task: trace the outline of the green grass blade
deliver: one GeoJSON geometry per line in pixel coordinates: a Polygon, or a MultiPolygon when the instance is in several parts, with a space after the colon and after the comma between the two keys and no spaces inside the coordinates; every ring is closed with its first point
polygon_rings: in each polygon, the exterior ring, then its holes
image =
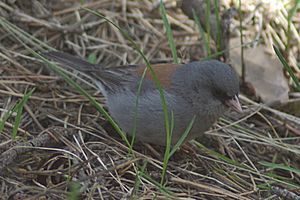
{"type": "Polygon", "coordinates": [[[281,164],[272,163],[263,161],[262,161],[258,163],[266,167],[268,167],[274,169],[279,169],[284,170],[290,172],[296,173],[296,174],[300,175],[300,169],[298,169],[291,167],[281,164]]]}
{"type": "Polygon", "coordinates": [[[171,115],[171,124],[170,128],[171,128],[169,137],[167,134],[167,142],[169,146],[167,147],[166,148],[164,153],[163,168],[161,176],[161,184],[163,184],[164,178],[166,174],[169,160],[171,156],[170,154],[171,149],[172,135],[174,127],[174,114],[172,110],[171,115]]]}
{"type": "Polygon", "coordinates": [[[290,44],[292,38],[291,33],[292,19],[297,12],[298,8],[300,4],[300,0],[296,0],[295,3],[295,4],[292,8],[288,13],[288,17],[287,20],[288,22],[287,37],[286,49],[285,49],[288,54],[289,50],[290,44]]]}
{"type": "Polygon", "coordinates": [[[12,132],[12,138],[15,139],[17,134],[18,129],[20,124],[23,111],[24,106],[28,100],[29,98],[32,94],[34,92],[35,88],[32,89],[32,90],[25,94],[21,100],[17,103],[13,110],[13,111],[17,113],[17,115],[16,115],[14,124],[12,132]]]}
{"type": "Polygon", "coordinates": [[[195,120],[196,118],[196,116],[194,116],[188,126],[185,131],[177,142],[173,147],[170,153],[169,158],[176,152],[183,143],[187,137],[188,135],[188,134],[192,128],[195,120]]]}
{"type": "MultiPolygon", "coordinates": [[[[160,11],[166,32],[168,40],[168,43],[172,53],[173,61],[173,62],[178,64],[179,62],[178,60],[176,47],[173,35],[170,24],[168,20],[166,11],[163,3],[162,0],[160,0],[160,11]]],[[[174,126],[174,122],[173,113],[170,115],[172,116],[171,123],[173,125],[169,126],[170,130],[170,131],[166,133],[166,141],[167,139],[165,151],[164,155],[163,168],[161,179],[161,184],[163,184],[167,169],[168,163],[170,157],[171,145],[172,135],[172,131],[174,126]]]]}
{"type": "Polygon", "coordinates": [[[70,192],[68,192],[67,200],[79,200],[80,198],[79,199],[80,195],[80,188],[81,186],[79,182],[71,182],[70,185],[71,183],[70,188],[70,192]]]}
{"type": "MultiPolygon", "coordinates": [[[[207,35],[206,33],[207,39],[207,41],[210,46],[211,34],[211,27],[210,23],[211,7],[211,2],[210,0],[206,0],[205,18],[206,22],[206,29],[207,35]]],[[[211,54],[211,50],[210,47],[206,50],[208,50],[208,56],[209,58],[211,54]]]]}
{"type": "Polygon", "coordinates": [[[14,106],[13,108],[7,111],[0,120],[0,134],[3,130],[5,125],[5,123],[11,116],[14,112],[13,111],[14,106]]]}
{"type": "Polygon", "coordinates": [[[179,63],[177,55],[176,47],[173,35],[170,24],[167,18],[167,14],[163,3],[162,0],[160,0],[160,12],[162,16],[163,21],[167,36],[168,40],[168,43],[172,53],[173,61],[173,62],[177,64],[179,63]]]}
{"type": "Polygon", "coordinates": [[[209,57],[208,52],[210,51],[209,48],[210,48],[209,43],[207,39],[207,37],[204,31],[202,26],[201,25],[199,18],[194,9],[192,10],[193,14],[193,17],[197,27],[198,27],[198,28],[200,35],[204,42],[205,51],[207,59],[209,57]]]}
{"type": "Polygon", "coordinates": [[[296,88],[299,92],[300,90],[300,85],[299,81],[295,75],[292,69],[288,64],[284,57],[278,48],[274,45],[273,44],[273,48],[277,56],[281,62],[283,66],[287,71],[291,77],[294,82],[296,86],[296,88]]]}
{"type": "Polygon", "coordinates": [[[243,38],[243,34],[242,17],[241,0],[239,0],[239,9],[238,7],[239,13],[239,27],[240,35],[241,51],[241,69],[242,69],[241,71],[242,81],[245,82],[246,76],[246,69],[244,57],[244,51],[243,38]]]}
{"type": "Polygon", "coordinates": [[[162,185],[158,182],[153,179],[148,175],[144,173],[140,172],[139,175],[144,178],[150,182],[161,192],[168,197],[173,199],[175,196],[175,195],[172,191],[168,190],[165,186],[162,185]]]}
{"type": "Polygon", "coordinates": [[[244,169],[244,166],[243,166],[239,163],[238,162],[227,157],[222,154],[219,153],[215,151],[211,150],[207,148],[203,145],[198,142],[196,142],[197,147],[205,151],[207,154],[212,156],[229,164],[236,166],[243,167],[244,169]]]}
{"type": "Polygon", "coordinates": [[[30,44],[36,48],[40,50],[47,49],[56,50],[47,44],[39,40],[32,35],[31,35],[15,25],[6,20],[5,18],[1,17],[0,18],[0,26],[1,26],[7,31],[10,33],[14,33],[16,35],[24,41],[24,43],[30,44]]]}
{"type": "Polygon", "coordinates": [[[217,39],[216,37],[217,41],[216,39],[217,48],[217,52],[219,52],[221,49],[221,22],[220,18],[219,5],[219,0],[214,0],[214,9],[216,18],[217,30],[217,39]]]}
{"type": "Polygon", "coordinates": [[[7,111],[0,121],[0,133],[3,131],[5,124],[6,121],[11,117],[13,113],[16,113],[15,122],[14,122],[12,134],[11,134],[13,139],[17,138],[16,137],[20,122],[21,122],[21,119],[23,108],[25,104],[28,100],[29,98],[32,94],[34,90],[33,88],[32,90],[24,95],[21,100],[16,103],[9,111],[7,111]]]}
{"type": "Polygon", "coordinates": [[[97,58],[95,53],[92,53],[88,55],[88,57],[87,61],[92,64],[96,64],[96,60],[97,58]]]}
{"type": "Polygon", "coordinates": [[[131,193],[130,200],[132,200],[136,199],[135,196],[138,192],[138,190],[140,187],[142,183],[141,179],[140,174],[145,174],[146,172],[146,168],[148,163],[147,160],[143,160],[143,165],[139,167],[140,166],[136,166],[138,167],[137,172],[138,170],[138,174],[139,175],[135,176],[135,183],[133,189],[133,191],[131,193]]]}
{"type": "Polygon", "coordinates": [[[198,142],[195,141],[195,144],[209,155],[217,159],[216,162],[219,162],[226,165],[234,167],[240,170],[244,171],[248,173],[252,173],[256,175],[260,176],[266,179],[269,179],[267,183],[269,185],[271,181],[273,181],[280,184],[284,184],[290,187],[295,188],[299,188],[299,185],[295,184],[296,183],[291,183],[287,181],[277,177],[273,174],[265,174],[259,173],[255,170],[254,170],[250,167],[249,167],[242,163],[240,163],[225,156],[219,153],[212,150],[208,149],[204,146],[198,142]]]}

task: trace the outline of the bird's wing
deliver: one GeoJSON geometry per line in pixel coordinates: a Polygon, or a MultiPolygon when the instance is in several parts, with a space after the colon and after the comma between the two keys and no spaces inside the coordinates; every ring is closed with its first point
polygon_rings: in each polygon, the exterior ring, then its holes
{"type": "MultiPolygon", "coordinates": [[[[43,53],[42,55],[59,63],[65,66],[70,67],[83,73],[90,77],[95,81],[103,86],[105,90],[109,90],[113,91],[116,87],[120,88],[124,86],[135,90],[142,75],[144,71],[147,67],[144,65],[129,65],[114,67],[104,67],[100,65],[95,65],[75,56],[66,53],[58,52],[49,52],[47,53],[43,53]]],[[[176,64],[155,64],[151,66],[157,78],[160,82],[163,88],[169,88],[171,84],[172,75],[175,71],[180,65],[176,64]]],[[[146,81],[151,82],[152,87],[148,87],[153,89],[153,77],[148,68],[145,77],[146,81]]]]}

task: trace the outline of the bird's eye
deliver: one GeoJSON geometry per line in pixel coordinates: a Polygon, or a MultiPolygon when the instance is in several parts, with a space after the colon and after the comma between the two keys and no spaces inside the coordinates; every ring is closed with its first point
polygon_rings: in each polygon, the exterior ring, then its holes
{"type": "Polygon", "coordinates": [[[213,94],[213,95],[222,101],[224,101],[228,99],[228,95],[226,94],[227,93],[221,90],[215,90],[213,94]]]}
{"type": "Polygon", "coordinates": [[[235,94],[233,95],[226,92],[220,90],[216,90],[214,94],[215,98],[216,97],[223,102],[228,100],[235,99],[236,94],[235,96],[235,94]]]}

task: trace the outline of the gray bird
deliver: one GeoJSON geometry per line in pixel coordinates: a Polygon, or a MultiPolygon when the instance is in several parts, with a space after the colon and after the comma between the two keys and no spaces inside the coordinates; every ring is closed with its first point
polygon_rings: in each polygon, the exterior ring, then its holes
{"type": "MultiPolygon", "coordinates": [[[[214,60],[194,62],[186,64],[156,64],[151,66],[162,86],[168,110],[169,120],[173,114],[174,120],[174,125],[172,135],[172,144],[176,143],[182,135],[195,116],[195,120],[186,140],[190,140],[200,136],[212,126],[225,111],[230,107],[239,112],[242,111],[238,98],[239,90],[239,80],[237,75],[231,67],[224,63],[214,60]]],[[[152,76],[148,69],[142,85],[137,108],[136,103],[138,87],[142,74],[146,67],[145,65],[131,65],[107,68],[99,65],[91,64],[77,57],[65,53],[57,52],[51,52],[43,54],[48,58],[86,74],[95,84],[106,98],[109,112],[114,119],[118,124],[127,134],[131,135],[136,123],[136,129],[135,138],[144,142],[165,146],[166,144],[166,134],[162,101],[152,76]],[[136,116],[136,122],[134,124],[135,114],[136,116]]]]}

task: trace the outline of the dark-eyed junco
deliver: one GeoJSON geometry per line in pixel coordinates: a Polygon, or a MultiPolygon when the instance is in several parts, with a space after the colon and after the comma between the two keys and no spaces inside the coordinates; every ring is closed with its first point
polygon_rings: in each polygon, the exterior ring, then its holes
{"type": "MultiPolygon", "coordinates": [[[[186,64],[159,64],[151,65],[162,86],[166,100],[169,114],[173,113],[174,121],[174,125],[172,135],[172,143],[175,144],[184,132],[195,115],[195,120],[192,128],[187,138],[189,140],[199,137],[212,126],[215,121],[230,107],[238,111],[242,110],[238,99],[239,87],[239,80],[234,70],[228,65],[215,60],[193,62],[186,64]]],[[[166,138],[163,109],[161,98],[149,71],[149,69],[143,82],[137,109],[136,104],[138,85],[142,74],[146,66],[144,65],[131,65],[107,68],[99,65],[94,65],[74,56],[65,53],[57,52],[51,52],[43,54],[48,58],[75,69],[89,76],[95,83],[106,98],[109,111],[111,115],[123,130],[130,135],[134,127],[134,117],[136,111],[136,138],[144,142],[161,145],[166,145],[166,138]]]]}

